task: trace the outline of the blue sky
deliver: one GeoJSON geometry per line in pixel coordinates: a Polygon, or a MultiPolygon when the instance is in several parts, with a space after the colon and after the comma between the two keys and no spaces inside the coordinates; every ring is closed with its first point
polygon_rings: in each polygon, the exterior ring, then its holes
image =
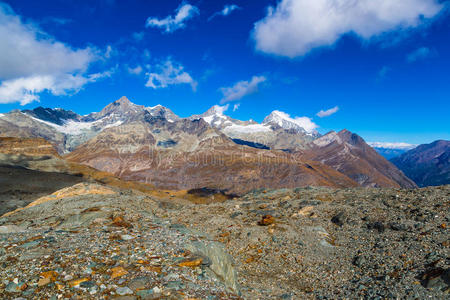
{"type": "Polygon", "coordinates": [[[0,0],[0,112],[39,106],[70,109],[81,114],[97,111],[124,95],[135,103],[150,106],[161,104],[183,117],[203,112],[213,105],[230,105],[227,114],[238,119],[260,121],[273,110],[280,110],[294,116],[311,118],[321,133],[345,128],[359,134],[368,141],[424,143],[439,139],[450,139],[450,22],[446,1],[420,0],[341,1],[275,0],[194,1],[150,0],[50,0],[46,1],[0,0]]]}

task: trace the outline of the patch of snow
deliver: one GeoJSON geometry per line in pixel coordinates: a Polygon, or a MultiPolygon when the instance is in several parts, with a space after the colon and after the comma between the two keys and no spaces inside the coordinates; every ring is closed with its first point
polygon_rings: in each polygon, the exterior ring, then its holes
{"type": "Polygon", "coordinates": [[[234,124],[230,126],[227,126],[224,130],[225,133],[251,133],[264,132],[268,132],[272,131],[270,127],[260,124],[240,125],[234,124]]]}
{"type": "Polygon", "coordinates": [[[6,116],[5,115],[5,114],[0,113],[0,117],[6,116]]]}
{"type": "Polygon", "coordinates": [[[102,130],[113,127],[115,127],[119,126],[123,124],[123,121],[120,120],[114,123],[110,124],[109,124],[103,127],[102,130]]]}
{"type": "Polygon", "coordinates": [[[416,148],[418,145],[411,144],[399,142],[398,143],[382,142],[368,142],[369,145],[374,148],[396,149],[401,150],[410,150],[416,148]]]}
{"type": "Polygon", "coordinates": [[[154,109],[162,107],[162,105],[158,104],[158,105],[151,107],[146,107],[147,110],[154,110],[154,109]]]}
{"type": "Polygon", "coordinates": [[[55,128],[58,131],[65,134],[72,135],[78,135],[83,133],[83,131],[90,130],[93,125],[94,122],[79,122],[71,120],[67,121],[64,125],[60,125],[56,124],[46,121],[24,114],[34,120],[55,128]]]}
{"type": "Polygon", "coordinates": [[[214,116],[210,116],[206,117],[203,117],[204,121],[211,125],[213,120],[214,116]]]}

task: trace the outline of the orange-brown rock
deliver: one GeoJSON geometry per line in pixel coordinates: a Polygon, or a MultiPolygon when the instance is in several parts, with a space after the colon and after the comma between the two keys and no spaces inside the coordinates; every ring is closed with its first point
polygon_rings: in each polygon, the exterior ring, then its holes
{"type": "Polygon", "coordinates": [[[201,265],[203,261],[201,258],[198,258],[194,259],[188,259],[183,261],[178,264],[178,266],[183,267],[190,267],[192,268],[197,267],[201,265]]]}
{"type": "Polygon", "coordinates": [[[124,275],[128,274],[128,271],[123,268],[124,267],[119,266],[111,269],[111,279],[113,279],[124,276],[124,275]]]}
{"type": "Polygon", "coordinates": [[[269,215],[264,215],[260,221],[259,220],[258,225],[263,226],[267,226],[271,225],[275,223],[275,218],[273,216],[269,215]]]}

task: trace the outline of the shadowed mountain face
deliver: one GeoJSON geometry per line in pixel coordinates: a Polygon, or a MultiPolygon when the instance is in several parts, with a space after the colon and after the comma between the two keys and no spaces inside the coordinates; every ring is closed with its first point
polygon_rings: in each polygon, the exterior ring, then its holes
{"type": "Polygon", "coordinates": [[[206,187],[240,193],[256,188],[265,187],[273,188],[318,185],[342,187],[355,185],[385,187],[415,187],[414,183],[407,178],[394,166],[381,157],[358,136],[347,131],[333,132],[321,136],[315,131],[303,129],[299,123],[282,112],[275,111],[261,123],[236,120],[224,115],[223,108],[215,106],[203,114],[181,119],[170,110],[160,105],[149,107],[134,104],[123,96],[98,112],[83,116],[65,110],[38,108],[33,110],[15,111],[0,116],[0,136],[8,136],[32,138],[37,137],[46,139],[56,147],[59,154],[66,154],[69,160],[112,173],[122,178],[149,183],[161,188],[180,189],[201,188],[206,187]]]}
{"type": "Polygon", "coordinates": [[[318,161],[331,167],[340,172],[345,174],[363,186],[382,187],[403,187],[412,188],[417,186],[392,164],[380,155],[364,141],[361,137],[346,130],[343,130],[338,133],[331,132],[317,139],[313,142],[310,150],[305,151],[305,157],[311,160],[318,161]]]}
{"type": "Polygon", "coordinates": [[[420,145],[416,148],[405,153],[391,160],[391,162],[404,172],[407,176],[416,182],[420,187],[429,186],[435,186],[439,185],[450,184],[450,141],[439,140],[429,144],[420,145]]]}

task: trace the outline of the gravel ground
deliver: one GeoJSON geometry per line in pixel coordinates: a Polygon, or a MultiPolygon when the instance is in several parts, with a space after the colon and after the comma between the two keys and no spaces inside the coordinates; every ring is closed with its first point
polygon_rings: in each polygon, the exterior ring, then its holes
{"type": "Polygon", "coordinates": [[[176,199],[162,201],[130,191],[116,191],[110,195],[87,195],[73,196],[27,208],[0,220],[0,295],[5,299],[23,298],[28,299],[48,298],[59,299],[240,299],[449,299],[449,218],[450,186],[415,190],[383,189],[344,189],[311,188],[255,191],[240,198],[221,203],[203,204],[187,204],[176,199]]]}

